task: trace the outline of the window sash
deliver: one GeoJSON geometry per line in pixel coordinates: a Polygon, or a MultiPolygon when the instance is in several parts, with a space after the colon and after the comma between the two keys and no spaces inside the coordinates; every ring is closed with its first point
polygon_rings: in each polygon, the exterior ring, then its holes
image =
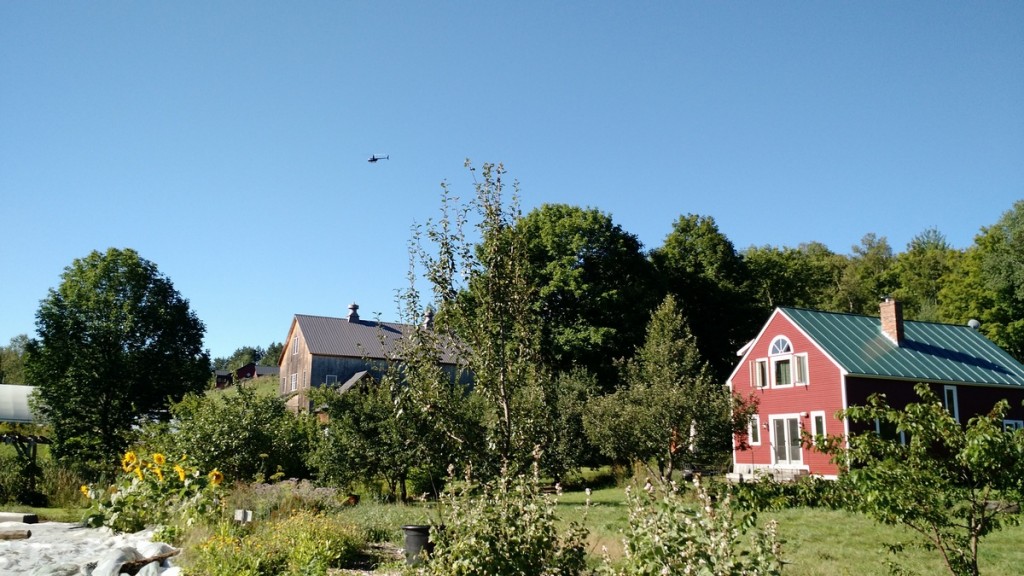
{"type": "Polygon", "coordinates": [[[793,355],[794,367],[794,376],[793,380],[795,384],[808,384],[807,363],[807,355],[805,354],[793,355]]]}
{"type": "Polygon", "coordinates": [[[772,418],[773,446],[773,453],[777,464],[802,464],[802,452],[799,416],[788,416],[784,417],[772,418]]]}
{"type": "Polygon", "coordinates": [[[943,400],[944,406],[950,413],[955,421],[959,422],[958,406],[957,391],[957,387],[953,385],[944,386],[943,400]]]}
{"type": "Polygon", "coordinates": [[[764,359],[757,359],[752,365],[753,374],[752,375],[752,381],[754,386],[760,388],[767,387],[769,383],[768,374],[768,362],[764,359]]]}
{"type": "Polygon", "coordinates": [[[774,369],[775,386],[790,386],[793,384],[792,371],[792,363],[790,357],[782,358],[773,361],[774,369]]]}
{"type": "Polygon", "coordinates": [[[812,436],[816,438],[819,437],[824,437],[826,434],[826,426],[825,411],[815,411],[810,413],[812,428],[812,436]]]}
{"type": "Polygon", "coordinates": [[[760,445],[761,442],[760,437],[760,420],[758,414],[752,414],[748,423],[748,440],[750,445],[760,445]]]}

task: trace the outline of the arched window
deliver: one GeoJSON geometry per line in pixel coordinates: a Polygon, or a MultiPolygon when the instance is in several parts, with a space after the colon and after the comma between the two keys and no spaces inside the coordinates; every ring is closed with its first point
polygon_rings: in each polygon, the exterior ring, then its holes
{"type": "Polygon", "coordinates": [[[788,354],[792,353],[792,348],[788,339],[782,336],[778,336],[772,341],[770,349],[770,355],[788,354]]]}
{"type": "Polygon", "coordinates": [[[797,384],[808,384],[807,359],[807,354],[795,354],[791,342],[785,336],[777,336],[772,340],[769,351],[769,360],[771,367],[772,387],[787,387],[797,384]]]}

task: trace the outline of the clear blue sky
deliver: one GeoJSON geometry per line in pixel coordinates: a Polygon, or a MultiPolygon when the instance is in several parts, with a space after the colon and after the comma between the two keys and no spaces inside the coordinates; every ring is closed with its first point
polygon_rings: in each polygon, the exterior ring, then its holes
{"type": "Polygon", "coordinates": [[[0,8],[0,344],[23,332],[34,336],[37,305],[72,260],[109,247],[134,248],[169,277],[207,326],[206,345],[214,356],[227,356],[240,346],[283,341],[294,313],[343,316],[350,301],[359,303],[364,317],[398,318],[393,293],[405,284],[410,225],[437,214],[441,180],[468,197],[472,185],[462,161],[501,161],[522,186],[524,209],[548,202],[597,207],[650,248],[659,247],[680,214],[710,215],[738,248],[819,241],[844,254],[868,231],[887,238],[897,252],[917,233],[935,226],[959,249],[1024,196],[1024,2],[133,2],[2,2],[0,8]],[[389,154],[391,160],[368,164],[370,154],[389,154]]]}

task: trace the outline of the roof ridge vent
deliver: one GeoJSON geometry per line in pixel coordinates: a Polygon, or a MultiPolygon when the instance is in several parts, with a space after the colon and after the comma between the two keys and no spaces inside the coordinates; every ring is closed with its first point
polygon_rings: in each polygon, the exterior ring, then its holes
{"type": "Polygon", "coordinates": [[[348,306],[349,313],[346,319],[350,322],[359,322],[358,308],[359,310],[359,305],[354,302],[348,306]]]}

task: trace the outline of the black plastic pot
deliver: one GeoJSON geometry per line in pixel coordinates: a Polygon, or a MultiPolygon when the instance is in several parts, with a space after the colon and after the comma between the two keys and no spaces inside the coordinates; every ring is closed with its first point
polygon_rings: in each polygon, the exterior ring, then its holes
{"type": "Polygon", "coordinates": [[[406,525],[402,527],[404,534],[404,546],[406,561],[408,565],[416,565],[431,554],[434,545],[429,541],[430,529],[430,525],[406,525]]]}

